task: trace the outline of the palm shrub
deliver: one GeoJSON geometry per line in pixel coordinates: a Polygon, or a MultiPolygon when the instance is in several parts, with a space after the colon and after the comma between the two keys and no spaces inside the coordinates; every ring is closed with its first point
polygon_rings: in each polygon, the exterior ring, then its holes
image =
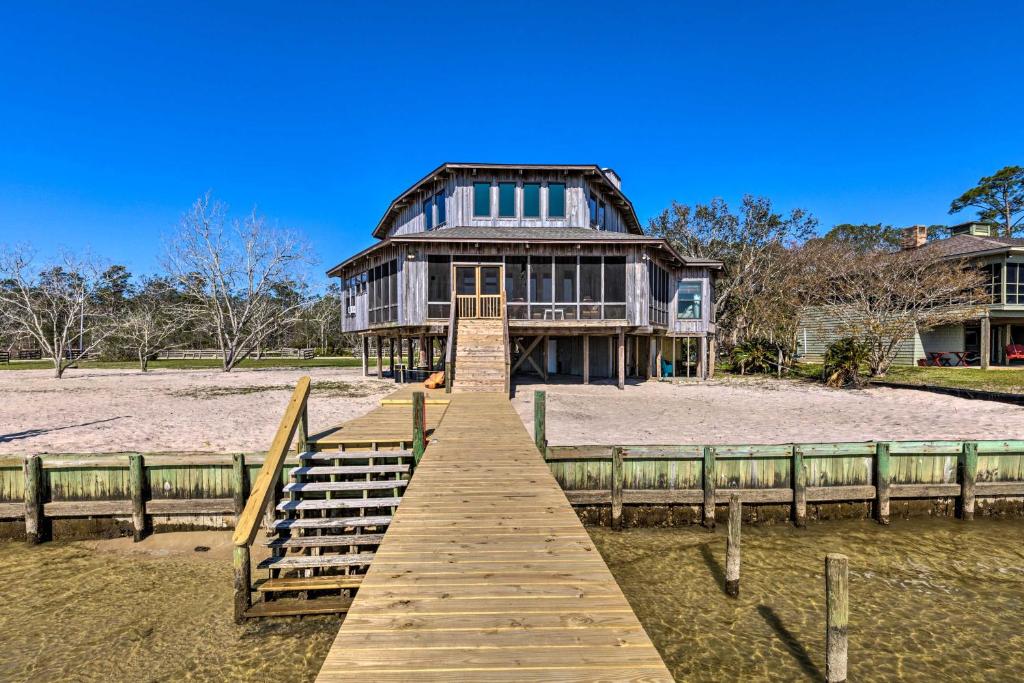
{"type": "Polygon", "coordinates": [[[823,370],[823,380],[827,386],[836,387],[843,387],[860,386],[863,382],[860,369],[868,364],[871,354],[870,344],[854,337],[845,337],[835,341],[829,345],[826,351],[823,370]]]}
{"type": "Polygon", "coordinates": [[[787,365],[792,355],[776,342],[763,338],[752,338],[736,345],[731,349],[730,356],[731,365],[734,370],[739,368],[740,374],[755,373],[772,373],[780,370],[780,357],[783,366],[787,365]]]}

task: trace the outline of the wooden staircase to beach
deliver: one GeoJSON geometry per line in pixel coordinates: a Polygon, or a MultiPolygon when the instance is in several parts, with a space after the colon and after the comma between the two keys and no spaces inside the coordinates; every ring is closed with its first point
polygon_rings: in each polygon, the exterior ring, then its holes
{"type": "Polygon", "coordinates": [[[333,439],[323,443],[307,438],[305,402],[308,395],[308,378],[303,378],[294,395],[235,530],[235,619],[346,612],[382,540],[411,476],[414,456],[407,443],[389,444],[364,443],[348,444],[333,439]],[[264,545],[271,554],[252,568],[250,564],[250,548],[253,544],[264,545]],[[298,432],[298,462],[293,466],[283,466],[294,433],[298,432]],[[261,522],[266,537],[256,539],[261,522]],[[253,571],[266,575],[253,577],[253,571]]]}
{"type": "Polygon", "coordinates": [[[454,390],[462,392],[486,392],[507,393],[508,359],[506,324],[502,318],[458,318],[457,343],[455,350],[455,363],[456,371],[453,386],[454,390]]]}

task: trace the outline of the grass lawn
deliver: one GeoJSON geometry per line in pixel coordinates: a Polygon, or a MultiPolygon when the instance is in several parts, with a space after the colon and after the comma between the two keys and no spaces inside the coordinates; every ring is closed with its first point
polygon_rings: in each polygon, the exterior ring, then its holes
{"type": "Polygon", "coordinates": [[[901,367],[892,367],[884,379],[888,381],[910,384],[923,384],[1008,393],[1024,393],[1024,366],[1007,369],[997,369],[983,370],[975,368],[901,367]]]}
{"type": "MultiPolygon", "coordinates": [[[[353,357],[318,357],[309,360],[293,358],[277,358],[258,360],[248,359],[239,364],[238,368],[296,368],[319,367],[361,367],[361,360],[353,357]]],[[[175,359],[151,361],[148,366],[150,370],[163,369],[218,369],[222,367],[220,359],[175,359]]],[[[79,364],[80,369],[138,369],[138,363],[130,361],[84,361],[79,364]]],[[[13,361],[7,364],[0,363],[0,370],[53,370],[52,362],[45,360],[38,361],[13,361]]]]}

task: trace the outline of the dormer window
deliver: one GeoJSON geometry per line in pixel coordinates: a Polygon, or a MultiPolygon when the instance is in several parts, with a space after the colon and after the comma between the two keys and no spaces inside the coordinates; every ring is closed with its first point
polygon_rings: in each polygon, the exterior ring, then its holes
{"type": "Polygon", "coordinates": [[[564,183],[548,183],[548,218],[565,218],[565,191],[566,187],[564,183]]]}
{"type": "Polygon", "coordinates": [[[539,218],[541,214],[540,207],[540,191],[541,185],[538,183],[524,183],[523,188],[523,218],[539,218]]]}
{"type": "Polygon", "coordinates": [[[473,213],[474,217],[485,217],[489,218],[491,215],[491,203],[490,192],[491,184],[487,182],[478,182],[473,184],[473,213]]]}
{"type": "Polygon", "coordinates": [[[515,217],[516,213],[515,208],[515,195],[516,183],[499,183],[499,217],[515,217]]]}

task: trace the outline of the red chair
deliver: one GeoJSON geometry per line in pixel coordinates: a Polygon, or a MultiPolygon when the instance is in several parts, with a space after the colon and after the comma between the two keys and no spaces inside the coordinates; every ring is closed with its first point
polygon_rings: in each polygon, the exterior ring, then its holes
{"type": "Polygon", "coordinates": [[[1024,344],[1010,344],[1006,346],[1006,356],[1007,362],[1014,360],[1024,360],[1024,344]]]}

